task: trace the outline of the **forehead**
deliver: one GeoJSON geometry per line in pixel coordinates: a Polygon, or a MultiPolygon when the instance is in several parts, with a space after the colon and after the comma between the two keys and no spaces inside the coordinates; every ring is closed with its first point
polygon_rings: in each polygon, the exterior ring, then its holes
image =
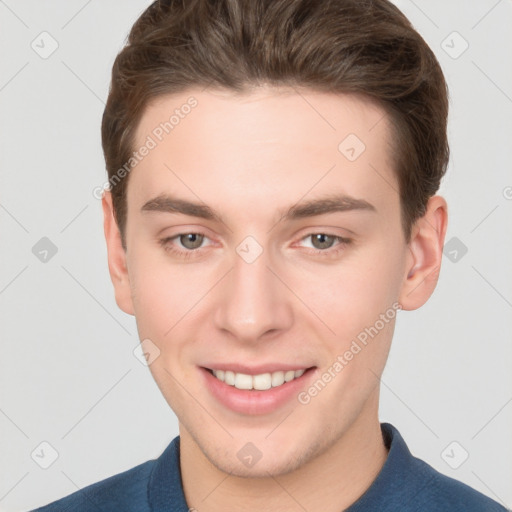
{"type": "Polygon", "coordinates": [[[181,194],[196,199],[209,196],[214,201],[228,198],[233,207],[246,209],[247,202],[268,207],[272,202],[283,203],[283,197],[289,198],[286,204],[303,196],[335,191],[361,197],[371,197],[376,203],[388,201],[397,195],[398,186],[392,168],[391,134],[387,116],[378,105],[361,96],[334,94],[288,88],[260,87],[248,93],[241,94],[220,90],[189,90],[179,94],[162,96],[149,103],[136,131],[135,151],[150,142],[152,148],[133,170],[128,194],[138,205],[164,192],[181,194]],[[235,195],[241,199],[236,205],[235,195]]]}
{"type": "Polygon", "coordinates": [[[384,111],[375,101],[365,96],[353,94],[335,94],[296,88],[260,86],[243,93],[224,90],[190,90],[177,94],[161,96],[149,101],[136,131],[136,143],[142,143],[145,136],[153,133],[157,139],[173,131],[175,137],[191,135],[186,125],[193,129],[198,139],[207,131],[212,138],[220,130],[233,132],[246,138],[248,143],[256,144],[260,142],[283,141],[287,139],[299,142],[318,142],[313,135],[315,131],[331,148],[345,132],[355,134],[364,142],[375,142],[376,138],[387,139],[388,121],[384,111]]]}

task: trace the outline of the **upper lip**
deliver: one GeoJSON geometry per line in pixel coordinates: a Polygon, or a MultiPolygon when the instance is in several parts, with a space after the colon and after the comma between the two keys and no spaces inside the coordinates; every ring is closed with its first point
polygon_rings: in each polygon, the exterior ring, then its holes
{"type": "Polygon", "coordinates": [[[231,371],[235,373],[240,373],[250,375],[258,375],[268,373],[273,373],[279,371],[285,371],[305,369],[304,370],[314,367],[311,365],[303,364],[270,363],[250,366],[239,363],[222,363],[214,363],[202,365],[202,367],[212,370],[218,370],[231,371]]]}

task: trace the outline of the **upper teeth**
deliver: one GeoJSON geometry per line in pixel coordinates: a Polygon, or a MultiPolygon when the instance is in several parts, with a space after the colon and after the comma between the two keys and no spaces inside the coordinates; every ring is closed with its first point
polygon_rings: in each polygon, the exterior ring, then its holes
{"type": "Polygon", "coordinates": [[[236,373],[231,371],[217,370],[212,370],[215,377],[229,385],[230,385],[242,390],[249,390],[253,389],[258,390],[267,390],[273,387],[277,387],[298,377],[302,376],[306,369],[299,369],[301,370],[279,371],[271,373],[267,373],[256,375],[249,375],[241,373],[236,373]]]}

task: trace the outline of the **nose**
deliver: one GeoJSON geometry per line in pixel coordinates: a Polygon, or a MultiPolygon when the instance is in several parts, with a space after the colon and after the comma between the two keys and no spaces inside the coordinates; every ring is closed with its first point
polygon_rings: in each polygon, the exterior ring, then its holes
{"type": "Polygon", "coordinates": [[[293,322],[292,304],[290,298],[290,293],[277,276],[275,267],[270,260],[265,251],[254,261],[246,260],[241,256],[235,255],[232,269],[223,280],[222,288],[215,313],[215,324],[217,328],[228,332],[237,340],[247,343],[253,343],[265,338],[274,336],[289,329],[293,322]]]}

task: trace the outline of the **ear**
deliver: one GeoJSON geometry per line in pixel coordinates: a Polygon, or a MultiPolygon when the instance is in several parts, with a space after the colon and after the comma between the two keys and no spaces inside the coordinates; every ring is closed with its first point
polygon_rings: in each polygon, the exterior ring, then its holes
{"type": "Polygon", "coordinates": [[[107,245],[109,273],[114,286],[116,303],[122,311],[128,314],[134,315],[133,305],[131,295],[131,291],[126,258],[126,252],[122,246],[121,237],[119,229],[114,214],[111,191],[105,191],[102,200],[102,205],[104,217],[104,231],[107,245]]]}
{"type": "Polygon", "coordinates": [[[417,220],[412,229],[411,241],[408,246],[409,254],[406,259],[407,262],[399,301],[404,310],[414,310],[425,304],[433,292],[437,283],[440,271],[443,253],[443,248],[447,225],[447,204],[444,198],[436,195],[430,198],[424,216],[417,220]]]}

